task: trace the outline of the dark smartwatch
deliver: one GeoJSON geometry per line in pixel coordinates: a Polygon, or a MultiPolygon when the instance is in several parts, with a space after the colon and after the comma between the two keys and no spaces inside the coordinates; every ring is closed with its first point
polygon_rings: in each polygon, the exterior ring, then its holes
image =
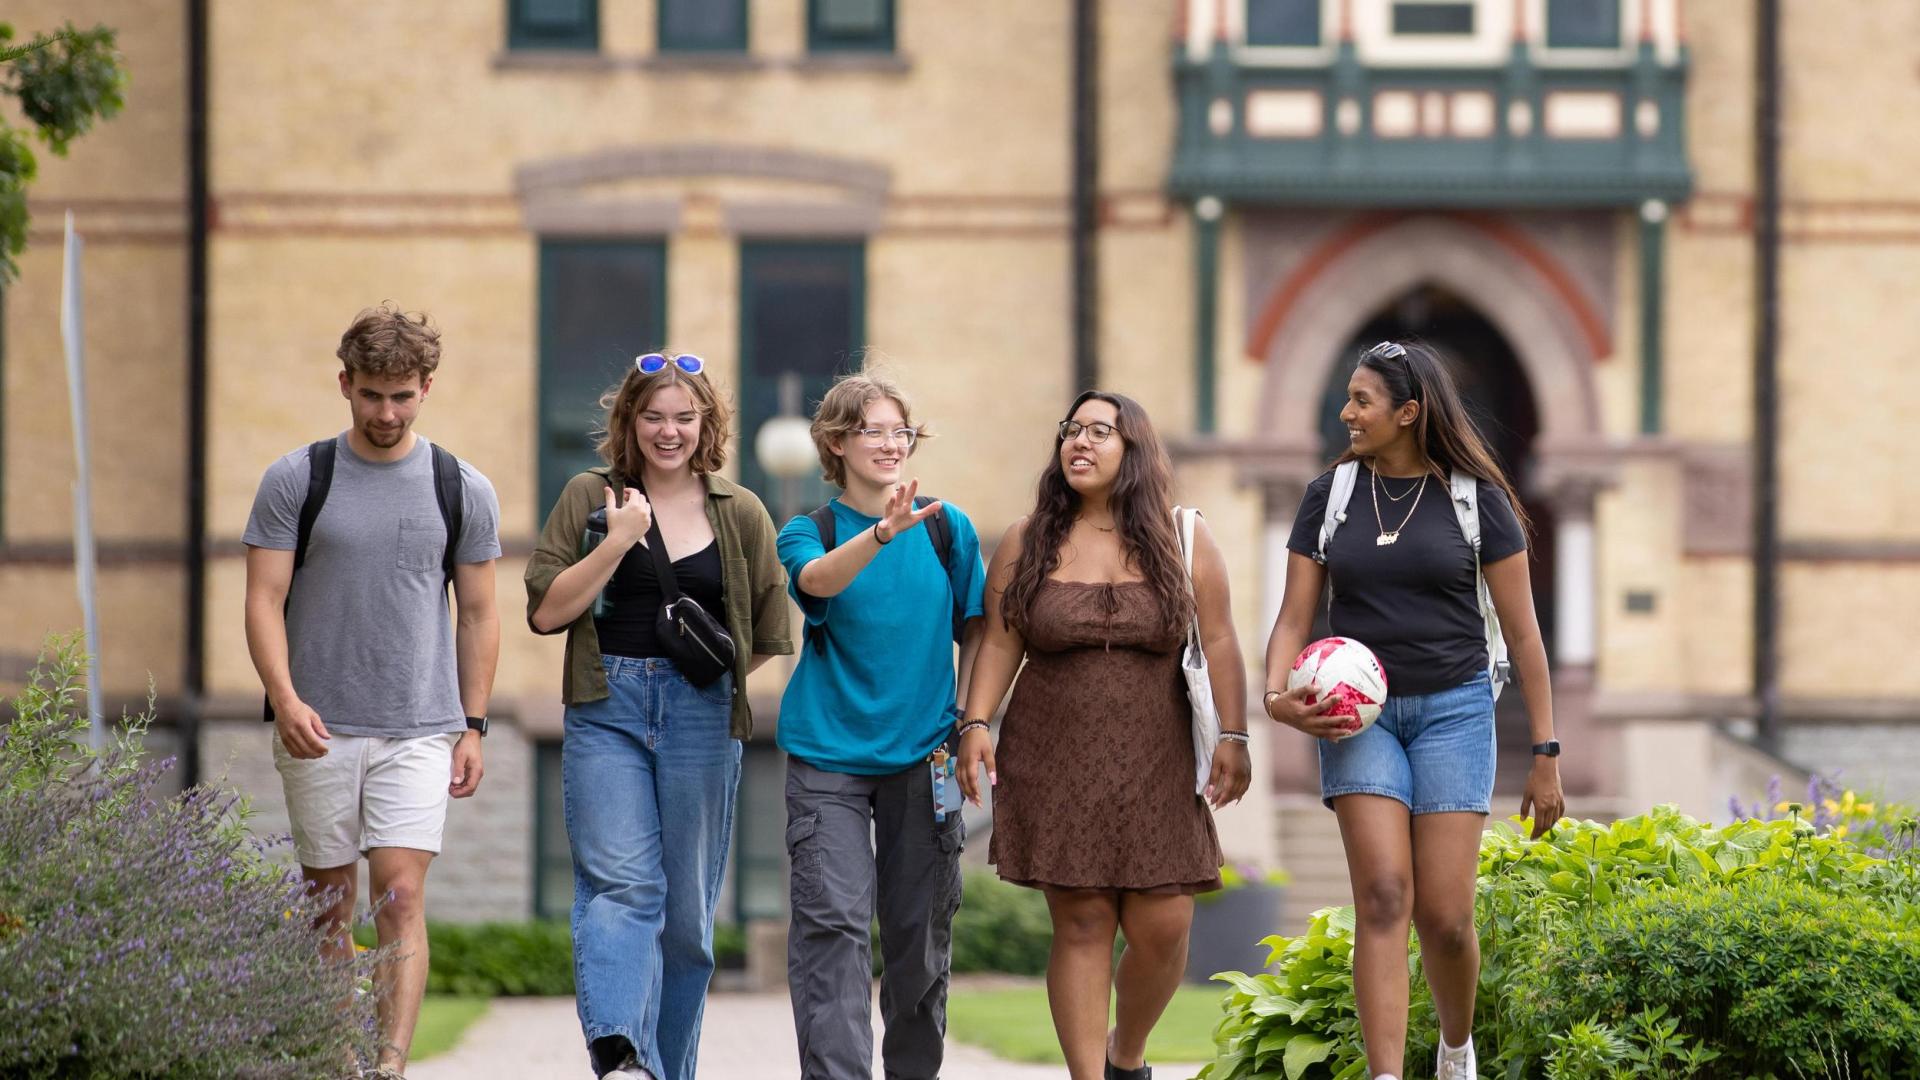
{"type": "Polygon", "coordinates": [[[1556,738],[1544,742],[1532,745],[1531,750],[1533,755],[1557,758],[1561,753],[1561,744],[1556,738]]]}
{"type": "Polygon", "coordinates": [[[488,719],[484,717],[467,716],[465,719],[468,730],[478,732],[483,739],[488,734],[488,719]]]}

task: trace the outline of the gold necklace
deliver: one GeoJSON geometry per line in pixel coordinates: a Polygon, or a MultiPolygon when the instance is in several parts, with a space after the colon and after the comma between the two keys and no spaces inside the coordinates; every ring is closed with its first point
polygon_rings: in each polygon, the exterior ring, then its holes
{"type": "Polygon", "coordinates": [[[1419,485],[1410,485],[1409,489],[1397,496],[1392,493],[1390,486],[1382,482],[1381,486],[1385,489],[1386,495],[1389,501],[1396,504],[1403,501],[1409,497],[1414,495],[1419,485]]]}
{"type": "Polygon", "coordinates": [[[1379,474],[1369,469],[1370,484],[1377,525],[1381,529],[1376,538],[1376,546],[1386,546],[1396,543],[1401,532],[1406,526],[1416,510],[1427,483],[1428,475],[1423,475],[1420,484],[1415,490],[1413,505],[1398,527],[1391,531],[1384,531],[1384,522],[1380,515],[1379,500],[1379,474]]]}

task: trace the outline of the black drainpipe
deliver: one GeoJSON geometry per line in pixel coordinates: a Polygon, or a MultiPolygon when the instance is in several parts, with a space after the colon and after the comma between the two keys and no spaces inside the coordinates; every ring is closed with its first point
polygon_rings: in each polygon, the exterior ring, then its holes
{"type": "Polygon", "coordinates": [[[1097,247],[1098,211],[1098,0],[1073,0],[1071,216],[1071,281],[1073,385],[1075,392],[1095,387],[1099,381],[1097,247]]]}
{"type": "Polygon", "coordinates": [[[208,184],[208,0],[189,0],[187,7],[188,108],[187,163],[188,236],[186,537],[185,552],[185,656],[180,730],[182,782],[190,787],[200,782],[199,736],[205,696],[206,456],[207,426],[207,295],[209,207],[208,184]]]}
{"type": "Polygon", "coordinates": [[[1756,275],[1756,351],[1754,369],[1754,686],[1758,704],[1757,735],[1762,747],[1778,753],[1780,738],[1780,694],[1778,665],[1779,565],[1778,460],[1779,413],[1778,380],[1780,213],[1780,0],[1757,0],[1755,131],[1756,174],[1755,237],[1756,275]]]}

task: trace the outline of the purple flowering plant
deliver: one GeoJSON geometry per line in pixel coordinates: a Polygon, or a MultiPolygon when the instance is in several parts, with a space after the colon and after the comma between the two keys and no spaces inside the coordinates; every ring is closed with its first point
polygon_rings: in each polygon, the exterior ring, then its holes
{"type": "Polygon", "coordinates": [[[265,858],[264,843],[247,834],[238,795],[209,785],[166,798],[156,786],[173,761],[146,759],[138,747],[152,713],[126,720],[107,748],[95,753],[85,743],[84,655],[72,638],[53,641],[0,724],[0,1075],[23,1077],[338,1078],[372,1061],[377,1023],[370,974],[379,952],[332,959],[321,954],[323,933],[313,922],[329,898],[308,893],[302,879],[265,858]]]}
{"type": "Polygon", "coordinates": [[[1920,818],[1920,809],[1887,800],[1863,797],[1841,783],[1839,771],[1811,774],[1803,796],[1788,798],[1780,775],[1771,776],[1762,799],[1747,805],[1736,795],[1728,800],[1733,821],[1794,819],[1807,824],[1816,834],[1847,840],[1866,854],[1895,863],[1914,853],[1916,838],[1916,818],[1920,818]]]}

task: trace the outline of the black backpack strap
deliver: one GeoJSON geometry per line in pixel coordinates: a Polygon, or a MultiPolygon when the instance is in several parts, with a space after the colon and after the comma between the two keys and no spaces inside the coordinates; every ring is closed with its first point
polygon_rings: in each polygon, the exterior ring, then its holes
{"type": "MultiPolygon", "coordinates": [[[[309,447],[309,478],[308,487],[298,516],[293,570],[295,574],[303,567],[315,523],[328,497],[335,466],[337,443],[334,438],[313,442],[309,447]]],[[[263,721],[272,722],[275,717],[270,703],[263,700],[263,721]]],[[[290,607],[291,581],[288,596],[283,603],[283,620],[290,607]]]]}
{"type": "MultiPolygon", "coordinates": [[[[830,501],[807,513],[807,518],[816,526],[824,550],[831,551],[837,546],[837,527],[830,501]]],[[[826,647],[825,626],[807,623],[803,634],[816,653],[824,654],[826,647]]]]}
{"type": "MultiPolygon", "coordinates": [[[[950,590],[952,578],[951,555],[953,544],[952,529],[945,505],[942,504],[940,511],[926,519],[923,523],[941,566],[946,572],[950,590]]],[[[954,637],[958,641],[964,628],[964,615],[956,592],[952,597],[952,617],[954,637]]],[[[914,500],[915,509],[923,508],[935,500],[933,496],[917,495],[914,500]]]]}
{"type": "Polygon", "coordinates": [[[337,443],[332,438],[313,442],[309,448],[309,480],[307,492],[299,514],[294,555],[294,569],[296,573],[303,567],[315,522],[328,497],[335,466],[337,443]]]}
{"type": "Polygon", "coordinates": [[[447,535],[442,561],[445,586],[451,588],[458,547],[462,532],[464,509],[463,485],[459,461],[451,452],[436,444],[431,444],[433,469],[436,499],[447,535]]]}

